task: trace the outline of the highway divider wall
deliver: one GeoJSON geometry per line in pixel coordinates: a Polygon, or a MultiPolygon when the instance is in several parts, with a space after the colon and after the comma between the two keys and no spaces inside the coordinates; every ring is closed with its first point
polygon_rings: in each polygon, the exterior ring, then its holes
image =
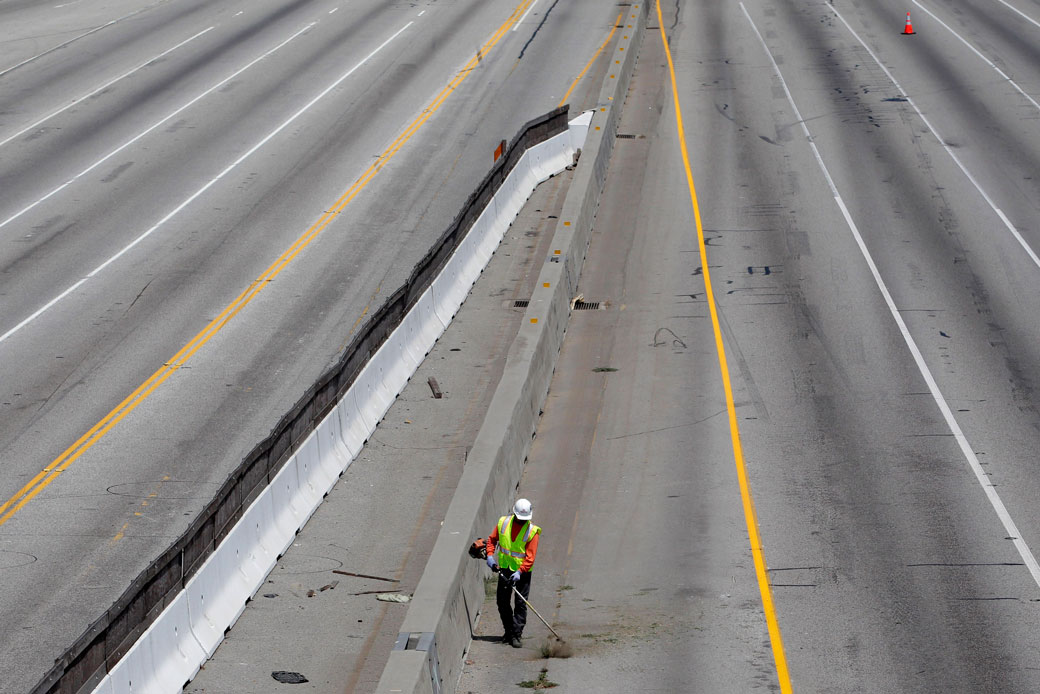
{"type": "Polygon", "coordinates": [[[294,537],[352,461],[459,308],[517,214],[538,183],[570,165],[585,139],[591,112],[568,123],[565,106],[528,123],[506,149],[448,229],[412,271],[407,282],[393,293],[360,329],[335,367],[326,372],[282,419],[269,436],[251,451],[178,541],[137,577],[116,603],[73,644],[35,688],[33,694],[179,692],[215,650],[294,537]]]}
{"type": "Polygon", "coordinates": [[[648,9],[646,3],[632,3],[622,23],[620,37],[611,56],[585,145],[557,224],[550,251],[542,267],[522,325],[509,350],[504,370],[484,421],[469,452],[462,475],[423,574],[417,586],[391,656],[377,685],[377,694],[454,694],[478,613],[485,600],[483,579],[487,572],[485,563],[468,558],[467,549],[474,538],[487,535],[499,517],[511,508],[542,405],[547,394],[563,339],[591,234],[635,60],[644,33],[648,9]]]}

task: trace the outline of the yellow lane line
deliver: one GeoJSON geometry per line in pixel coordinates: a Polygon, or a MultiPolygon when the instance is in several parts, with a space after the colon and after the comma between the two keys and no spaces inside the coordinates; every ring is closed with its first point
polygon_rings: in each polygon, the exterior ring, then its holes
{"type": "Polygon", "coordinates": [[[619,14],[606,39],[600,46],[589,61],[574,80],[565,94],[559,103],[558,107],[563,106],[567,101],[571,93],[585,74],[589,69],[610,41],[614,33],[620,24],[622,18],[623,12],[619,14]]]}
{"type": "Polygon", "coordinates": [[[498,43],[533,0],[523,0],[478,52],[433,100],[341,197],[231,303],[199,333],[100,421],[48,465],[18,492],[0,506],[0,526],[5,523],[141,403],[187,361],[234,317],[306,247],[342,210],[400,150],[466,78],[478,62],[498,43]]]}
{"type": "Polygon", "coordinates": [[[759,534],[757,519],[741,444],[732,389],[718,314],[711,282],[704,234],[697,197],[686,144],[674,65],[665,33],[661,8],[658,0],[656,8],[662,42],[669,69],[680,148],[695,221],[707,300],[711,318],[727,409],[731,439],[745,517],[758,585],[762,601],[779,683],[782,694],[789,694],[792,690],[782,639],[766,570],[766,564],[759,534]]]}

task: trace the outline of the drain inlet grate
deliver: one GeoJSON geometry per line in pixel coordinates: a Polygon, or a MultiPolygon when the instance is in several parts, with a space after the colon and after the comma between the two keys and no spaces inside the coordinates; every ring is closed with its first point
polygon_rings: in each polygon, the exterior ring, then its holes
{"type": "Polygon", "coordinates": [[[527,308],[529,305],[529,300],[515,300],[513,306],[515,308],[527,308]]]}
{"type": "Polygon", "coordinates": [[[616,138],[619,139],[636,139],[636,135],[632,134],[617,133],[616,138]]]}
{"type": "Polygon", "coordinates": [[[576,301],[574,305],[574,310],[600,310],[600,302],[594,302],[576,301]]]}

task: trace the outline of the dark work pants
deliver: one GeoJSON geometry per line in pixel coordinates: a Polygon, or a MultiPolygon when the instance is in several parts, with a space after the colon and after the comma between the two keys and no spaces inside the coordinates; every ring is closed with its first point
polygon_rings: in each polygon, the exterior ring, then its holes
{"type": "MultiPolygon", "coordinates": [[[[514,635],[520,637],[526,624],[527,612],[527,604],[513,593],[508,575],[499,574],[496,596],[498,609],[506,636],[514,635]],[[512,606],[515,601],[515,607],[512,606]]],[[[515,587],[525,599],[529,597],[532,572],[522,572],[520,578],[515,587]]]]}

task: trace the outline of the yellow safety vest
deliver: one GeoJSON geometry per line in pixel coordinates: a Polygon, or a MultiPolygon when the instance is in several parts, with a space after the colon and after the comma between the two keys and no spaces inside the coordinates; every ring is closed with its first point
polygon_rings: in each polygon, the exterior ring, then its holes
{"type": "Polygon", "coordinates": [[[526,546],[531,539],[541,532],[541,528],[527,521],[517,536],[516,541],[512,540],[512,532],[511,527],[514,516],[510,515],[501,517],[498,523],[498,541],[497,562],[500,567],[513,571],[517,571],[526,557],[526,546]]]}

